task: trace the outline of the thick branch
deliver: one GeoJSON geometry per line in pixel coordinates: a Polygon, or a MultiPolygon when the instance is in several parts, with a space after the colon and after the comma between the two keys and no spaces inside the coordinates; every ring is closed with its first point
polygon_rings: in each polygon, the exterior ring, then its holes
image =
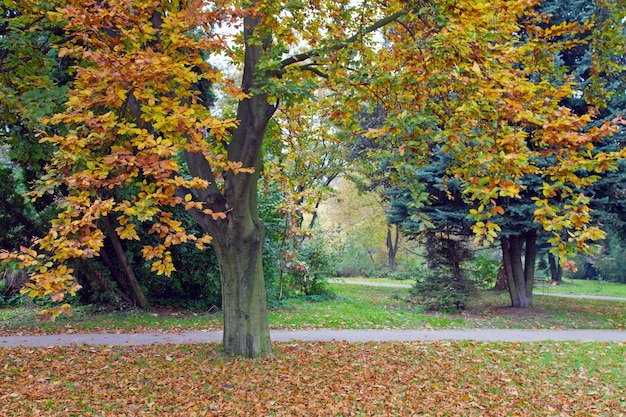
{"type": "Polygon", "coordinates": [[[412,8],[405,8],[385,18],[380,20],[369,26],[358,31],[352,36],[342,41],[340,41],[328,47],[315,49],[287,58],[282,61],[280,67],[283,71],[287,66],[310,59],[311,58],[338,51],[357,41],[359,39],[364,35],[371,33],[393,22],[409,12],[412,8]]]}

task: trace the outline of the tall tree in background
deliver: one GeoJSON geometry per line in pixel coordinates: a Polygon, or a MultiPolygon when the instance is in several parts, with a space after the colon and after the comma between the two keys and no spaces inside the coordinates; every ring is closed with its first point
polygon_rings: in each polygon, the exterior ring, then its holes
{"type": "MultiPolygon", "coordinates": [[[[594,33],[590,42],[581,43],[571,48],[562,50],[557,53],[557,64],[572,77],[580,94],[563,99],[563,104],[572,109],[578,114],[585,114],[590,106],[596,106],[598,110],[596,121],[590,125],[595,126],[626,113],[626,57],[623,38],[616,36],[616,32],[626,33],[622,12],[610,8],[610,2],[598,2],[591,0],[564,1],[560,0],[544,0],[541,4],[541,11],[550,14],[550,24],[559,25],[566,21],[576,21],[581,23],[592,20],[596,25],[591,29],[594,33]]],[[[626,166],[622,160],[615,171],[608,172],[589,188],[589,194],[593,196],[590,205],[593,211],[593,216],[611,236],[619,236],[626,239],[626,166]]],[[[606,141],[597,145],[594,151],[617,151],[626,147],[626,131],[622,129],[606,141]]],[[[552,278],[558,280],[562,274],[562,270],[549,253],[549,262],[552,278]]],[[[590,35],[588,33],[565,37],[569,40],[576,40],[590,35]]],[[[604,239],[603,246],[608,247],[610,239],[604,239]]]]}
{"type": "MultiPolygon", "coordinates": [[[[62,111],[71,77],[69,70],[70,60],[56,56],[56,45],[64,40],[61,27],[49,18],[46,11],[51,10],[59,3],[54,1],[40,3],[41,13],[35,14],[29,12],[31,1],[5,1],[0,6],[0,145],[6,153],[11,171],[3,171],[4,185],[11,183],[15,186],[11,193],[16,193],[41,176],[46,162],[50,159],[53,148],[50,144],[38,143],[43,132],[50,133],[63,130],[63,126],[56,127],[46,126],[41,119],[62,111]]],[[[44,233],[50,216],[54,214],[54,196],[50,195],[36,202],[34,207],[30,204],[23,205],[16,202],[17,197],[11,197],[6,193],[7,200],[13,199],[12,208],[7,206],[7,212],[11,212],[11,221],[24,232],[23,239],[28,240],[33,236],[40,236],[44,233]]],[[[1,245],[6,249],[12,245],[1,245]]]]}
{"type": "MultiPolygon", "coordinates": [[[[363,71],[363,78],[369,80],[365,88],[366,94],[382,103],[388,116],[384,128],[370,130],[370,135],[385,141],[395,138],[400,154],[431,156],[435,143],[450,157],[446,176],[460,180],[464,197],[473,207],[469,213],[475,221],[474,232],[488,240],[496,239],[501,231],[497,218],[505,213],[504,202],[520,198],[528,186],[525,182],[529,176],[541,177],[540,185],[530,192],[535,193],[533,219],[549,233],[554,252],[564,263],[568,252],[589,249],[587,241],[601,239],[605,234],[591,222],[589,197],[582,192],[595,182],[603,172],[612,169],[624,154],[623,150],[610,152],[593,149],[619,130],[620,119],[589,127],[598,113],[592,109],[584,114],[577,114],[563,105],[563,99],[577,95],[576,85],[556,66],[555,53],[588,41],[587,35],[610,37],[598,50],[615,49],[617,40],[623,38],[619,21],[603,25],[604,33],[591,32],[592,23],[565,22],[557,26],[550,25],[549,18],[528,9],[528,3],[508,2],[506,9],[495,8],[486,2],[442,3],[438,15],[409,15],[401,20],[404,27],[386,31],[390,44],[371,59],[386,70],[382,77],[371,77],[369,71],[363,71]],[[383,65],[391,62],[402,67],[403,72],[383,65]],[[585,35],[585,40],[574,40],[576,35],[585,35]]],[[[512,295],[513,306],[526,307],[532,303],[532,285],[534,262],[522,263],[522,247],[534,252],[536,232],[532,230],[522,235],[503,235],[501,239],[505,254],[509,254],[507,270],[510,282],[515,283],[512,295]]],[[[396,165],[398,171],[415,160],[398,158],[396,165]]]]}

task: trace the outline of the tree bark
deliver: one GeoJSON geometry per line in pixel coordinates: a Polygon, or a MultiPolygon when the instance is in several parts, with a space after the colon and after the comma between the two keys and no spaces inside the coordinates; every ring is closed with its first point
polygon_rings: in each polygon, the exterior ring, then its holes
{"type": "MultiPolygon", "coordinates": [[[[191,210],[191,214],[213,238],[213,246],[216,252],[221,272],[224,319],[223,348],[230,354],[251,357],[271,356],[271,350],[265,284],[262,265],[262,249],[265,231],[258,214],[257,183],[262,167],[262,146],[267,127],[278,106],[278,100],[270,102],[267,94],[259,93],[265,81],[272,78],[280,77],[286,67],[318,55],[320,51],[313,51],[283,60],[278,71],[263,72],[259,67],[262,57],[269,52],[272,44],[272,34],[267,31],[259,34],[258,28],[262,25],[262,15],[257,14],[244,16],[243,33],[245,43],[244,62],[241,86],[244,93],[252,95],[238,102],[237,116],[238,124],[227,147],[229,161],[240,163],[246,168],[254,168],[254,174],[222,172],[223,187],[218,187],[218,183],[205,156],[199,152],[185,152],[185,159],[192,175],[209,181],[208,189],[196,191],[200,200],[207,203],[207,207],[215,212],[227,213],[226,218],[216,220],[196,210],[191,210]]],[[[405,9],[362,30],[359,35],[338,43],[330,50],[338,50],[355,41],[364,33],[369,33],[397,19],[409,11],[405,9]]],[[[181,190],[177,194],[183,198],[187,191],[181,190]]],[[[251,0],[249,5],[254,6],[259,0],[251,0]]]]}
{"type": "Polygon", "coordinates": [[[121,266],[123,272],[129,284],[135,299],[140,307],[145,310],[150,309],[150,305],[143,291],[125,254],[120,240],[115,228],[115,224],[111,214],[106,217],[107,227],[110,239],[121,266]]]}
{"type": "Polygon", "coordinates": [[[393,237],[392,228],[392,224],[387,224],[387,237],[386,244],[388,251],[389,267],[390,271],[396,271],[396,255],[398,250],[399,242],[399,226],[397,223],[395,226],[395,237],[393,237]]]}
{"type": "Polygon", "coordinates": [[[494,290],[508,290],[508,280],[503,262],[502,262],[498,270],[497,275],[496,282],[494,286],[494,290]]]}
{"type": "Polygon", "coordinates": [[[523,234],[510,236],[505,236],[501,237],[501,243],[503,259],[503,263],[507,279],[512,307],[521,308],[526,308],[532,306],[532,293],[534,281],[534,277],[536,254],[536,231],[530,231],[523,234]]]}
{"type": "Polygon", "coordinates": [[[100,251],[100,257],[102,261],[109,270],[112,275],[120,286],[122,290],[118,290],[118,292],[125,301],[131,305],[135,304],[134,300],[130,298],[133,296],[130,290],[124,277],[119,272],[111,260],[107,252],[106,247],[102,247],[100,251]]]}
{"type": "MultiPolygon", "coordinates": [[[[217,255],[221,273],[224,326],[223,347],[228,354],[256,357],[272,355],[270,339],[265,284],[262,263],[262,250],[265,231],[258,213],[257,184],[262,167],[261,151],[267,126],[276,109],[275,105],[270,104],[266,94],[259,93],[238,102],[237,119],[239,123],[227,148],[229,161],[241,162],[245,168],[254,168],[254,173],[243,173],[235,174],[231,171],[222,172],[224,183],[220,190],[205,156],[197,152],[185,152],[185,159],[192,175],[209,180],[209,188],[197,192],[200,198],[214,212],[226,213],[226,219],[214,219],[197,211],[191,211],[193,216],[214,239],[212,243],[217,255]]],[[[259,75],[256,67],[271,45],[271,36],[250,42],[253,32],[260,22],[260,16],[246,16],[244,20],[244,37],[246,42],[242,89],[246,94],[261,86],[257,82],[264,77],[259,75]]]]}
{"type": "Polygon", "coordinates": [[[223,346],[226,352],[249,357],[267,356],[271,354],[271,348],[266,300],[266,293],[262,262],[263,228],[256,228],[254,233],[244,240],[234,239],[226,233],[216,237],[214,246],[220,263],[222,288],[224,323],[223,346]]]}
{"type": "Polygon", "coordinates": [[[549,268],[550,270],[551,277],[551,281],[555,283],[561,283],[562,281],[563,270],[552,253],[548,253],[549,268]]]}

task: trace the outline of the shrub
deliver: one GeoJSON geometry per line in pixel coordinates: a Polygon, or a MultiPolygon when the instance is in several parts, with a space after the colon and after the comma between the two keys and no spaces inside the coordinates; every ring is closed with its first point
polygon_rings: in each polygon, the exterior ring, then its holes
{"type": "Polygon", "coordinates": [[[140,270],[140,280],[151,303],[159,305],[202,310],[207,310],[213,307],[222,307],[220,274],[216,256],[212,248],[208,248],[203,251],[198,251],[194,244],[188,243],[170,247],[176,271],[169,277],[158,275],[151,271],[150,265],[144,262],[140,270]]]}
{"type": "Polygon", "coordinates": [[[482,255],[478,255],[465,263],[464,268],[468,274],[468,278],[479,288],[492,288],[495,284],[497,277],[498,271],[500,267],[501,261],[492,257],[482,255]]]}
{"type": "Polygon", "coordinates": [[[121,306],[125,300],[124,295],[118,288],[118,284],[113,278],[110,270],[102,264],[97,257],[92,259],[79,259],[72,262],[76,277],[82,288],[77,294],[78,300],[81,304],[101,304],[106,305],[121,306]]]}
{"type": "Polygon", "coordinates": [[[19,292],[24,285],[28,280],[28,276],[24,270],[19,269],[13,265],[6,263],[0,267],[0,307],[18,305],[23,302],[23,297],[19,292]]]}
{"type": "Polygon", "coordinates": [[[320,295],[327,292],[327,278],[335,274],[336,258],[334,254],[328,247],[324,239],[320,237],[315,237],[305,241],[301,246],[299,251],[287,252],[283,254],[283,262],[285,266],[286,275],[283,280],[283,285],[295,295],[320,295]]]}
{"type": "Polygon", "coordinates": [[[448,313],[462,311],[466,306],[466,300],[474,289],[474,284],[469,278],[462,266],[472,258],[473,254],[468,248],[464,239],[443,233],[429,233],[426,237],[427,256],[429,269],[425,276],[418,279],[411,291],[415,298],[428,309],[448,313]]]}
{"type": "Polygon", "coordinates": [[[446,274],[443,267],[426,275],[422,281],[418,281],[410,290],[412,295],[428,310],[433,310],[445,313],[456,313],[465,309],[467,300],[474,288],[471,282],[467,278],[455,277],[450,274],[446,274]]]}

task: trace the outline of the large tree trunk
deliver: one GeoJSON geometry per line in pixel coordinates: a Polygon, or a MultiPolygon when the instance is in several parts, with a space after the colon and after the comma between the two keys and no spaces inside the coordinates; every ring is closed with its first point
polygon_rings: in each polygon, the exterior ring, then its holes
{"type": "MultiPolygon", "coordinates": [[[[198,190],[199,197],[213,213],[226,213],[226,219],[214,219],[197,211],[191,211],[192,215],[214,239],[213,246],[216,252],[221,272],[224,319],[224,329],[223,348],[230,354],[251,357],[270,356],[271,350],[265,284],[262,265],[262,249],[265,231],[258,214],[257,183],[262,167],[261,151],[267,126],[278,105],[270,104],[267,95],[261,93],[242,100],[238,103],[237,118],[239,122],[227,147],[229,161],[241,163],[243,167],[254,169],[254,173],[241,172],[236,174],[231,171],[221,172],[224,187],[220,187],[204,154],[197,152],[185,152],[185,158],[192,175],[209,180],[209,187],[205,190],[198,190]]],[[[263,76],[258,73],[257,66],[263,56],[271,47],[271,35],[250,41],[260,21],[260,16],[245,16],[244,21],[244,37],[246,42],[242,89],[246,94],[261,86],[263,76]]]]}
{"type": "Polygon", "coordinates": [[[520,235],[507,236],[501,237],[501,243],[503,259],[503,263],[506,274],[511,302],[512,307],[521,308],[526,308],[532,305],[532,293],[534,281],[534,277],[536,253],[536,231],[530,231],[520,235]]]}
{"type": "Polygon", "coordinates": [[[254,233],[244,240],[234,239],[227,235],[216,236],[214,245],[219,261],[221,272],[224,322],[223,347],[226,352],[250,357],[265,356],[271,354],[271,349],[266,301],[266,293],[262,262],[263,228],[257,228],[254,233]]]}

